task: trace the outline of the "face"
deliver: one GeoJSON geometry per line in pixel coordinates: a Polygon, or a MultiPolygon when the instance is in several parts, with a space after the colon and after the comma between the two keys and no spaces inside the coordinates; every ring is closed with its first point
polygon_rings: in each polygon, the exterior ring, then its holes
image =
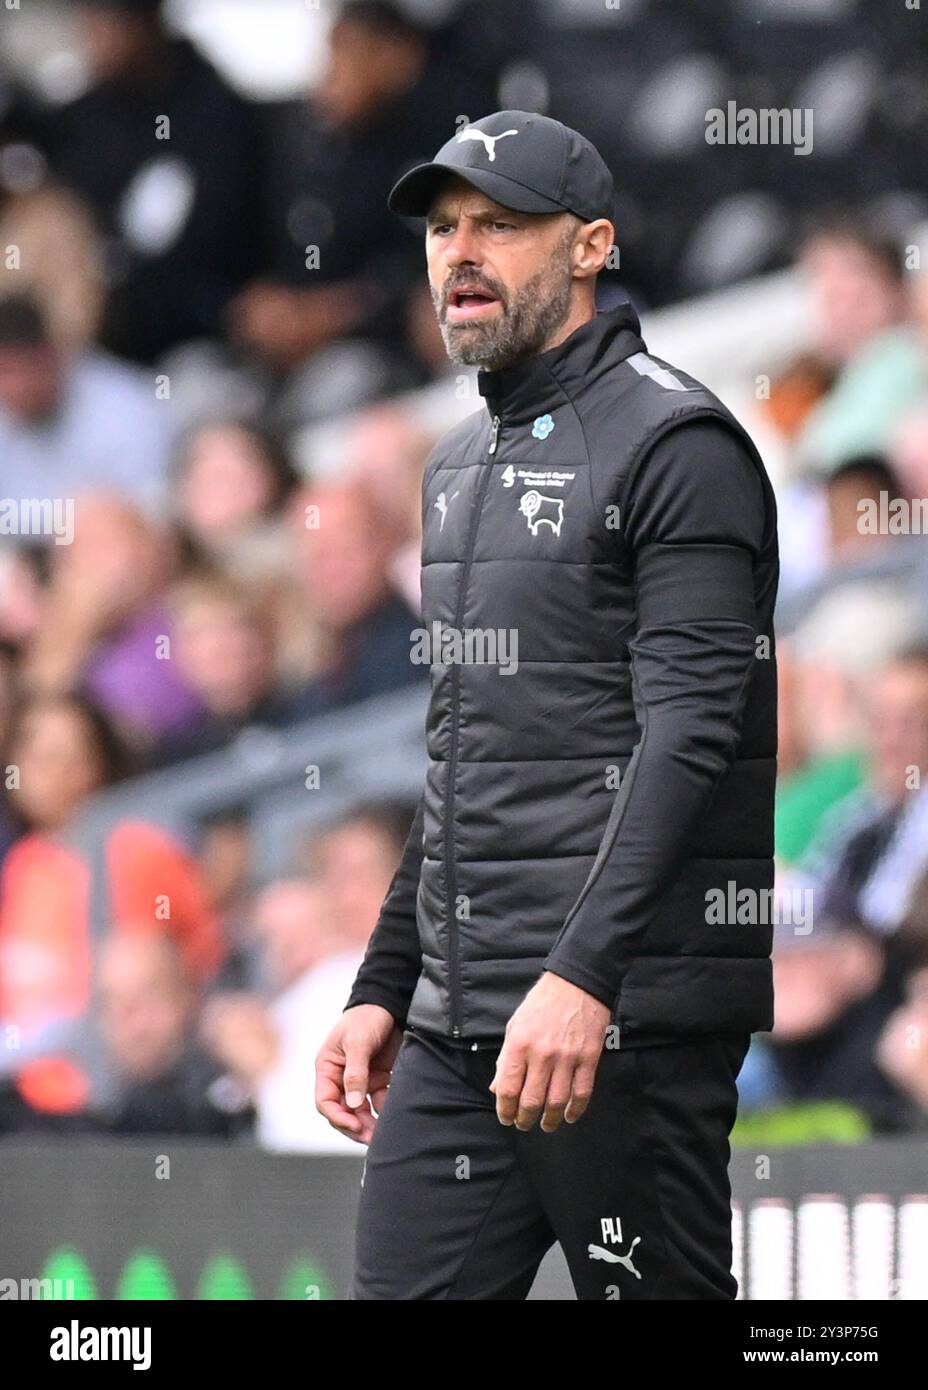
{"type": "Polygon", "coordinates": [[[565,323],[571,310],[575,243],[580,220],[568,213],[537,215],[509,211],[461,180],[453,179],[436,199],[429,213],[426,246],[429,278],[433,302],[448,356],[454,364],[498,368],[545,350],[565,323]]]}
{"type": "Polygon", "coordinates": [[[377,113],[393,94],[403,90],[412,83],[421,68],[424,54],[418,43],[388,36],[346,19],[335,24],[330,34],[328,67],[315,93],[315,103],[331,123],[337,126],[359,124],[377,113]]]}
{"type": "Polygon", "coordinates": [[[193,442],[179,489],[179,503],[184,520],[193,533],[207,541],[235,535],[269,510],[273,502],[274,485],[271,470],[257,442],[248,432],[232,427],[219,426],[202,430],[193,442]]]}
{"type": "Polygon", "coordinates": [[[826,491],[826,500],[830,545],[833,558],[843,558],[872,544],[881,544],[884,538],[878,533],[860,529],[861,512],[860,505],[865,499],[879,505],[880,492],[885,485],[869,474],[849,473],[829,481],[826,491]]]}
{"type": "Polygon", "coordinates": [[[917,768],[922,778],[928,771],[928,665],[915,661],[897,663],[886,670],[876,682],[869,702],[872,774],[876,787],[893,802],[900,802],[907,796],[908,769],[917,768]]]}
{"type": "Polygon", "coordinates": [[[319,871],[319,881],[326,891],[334,921],[338,922],[344,935],[345,947],[366,942],[375,925],[398,860],[397,848],[379,826],[358,819],[324,835],[316,846],[314,858],[319,871]]]}
{"type": "Polygon", "coordinates": [[[16,805],[30,823],[41,829],[54,829],[66,823],[82,802],[103,784],[103,769],[91,733],[79,711],[66,705],[50,703],[36,706],[25,716],[17,734],[12,752],[12,761],[19,770],[20,787],[14,793],[16,805]]]}
{"type": "Polygon", "coordinates": [[[351,436],[350,451],[354,476],[361,479],[381,517],[387,517],[399,536],[417,534],[421,509],[421,482],[424,465],[434,441],[433,437],[423,431],[402,411],[391,406],[374,406],[360,415],[351,436]]]}
{"type": "Polygon", "coordinates": [[[142,933],[119,936],[106,947],[101,963],[98,980],[102,1028],[108,1045],[121,1072],[132,1079],[141,1080],[157,1076],[173,1063],[183,1048],[191,1022],[193,998],[170,944],[142,933]]]}
{"type": "Polygon", "coordinates": [[[271,885],[259,896],[254,909],[254,934],[261,948],[264,967],[270,984],[277,987],[291,983],[322,960],[331,950],[336,928],[330,913],[325,893],[319,885],[305,880],[280,880],[271,885]]]}
{"type": "Polygon", "coordinates": [[[336,486],[296,500],[293,511],[302,552],[298,561],[300,577],[310,598],[314,614],[331,633],[349,630],[375,610],[389,592],[388,571],[390,536],[360,496],[347,489],[336,486]],[[305,505],[319,506],[318,525],[307,526],[305,505]]]}
{"type": "Polygon", "coordinates": [[[871,336],[898,320],[903,308],[901,291],[888,272],[867,250],[850,239],[826,236],[813,240],[803,253],[802,266],[809,277],[820,347],[828,360],[840,363],[854,355],[871,336]]]}
{"type": "Polygon", "coordinates": [[[42,419],[54,409],[60,389],[60,373],[58,361],[53,349],[2,347],[0,351],[0,406],[16,417],[27,422],[42,419]]]}
{"type": "Polygon", "coordinates": [[[273,654],[271,644],[261,627],[235,605],[218,597],[205,596],[190,601],[179,617],[174,629],[177,661],[187,681],[214,713],[236,715],[246,712],[254,700],[266,692],[273,679],[273,654]]]}
{"type": "Polygon", "coordinates": [[[111,628],[160,592],[173,558],[170,536],[118,497],[89,493],[76,497],[73,543],[54,548],[52,585],[57,589],[83,593],[97,608],[101,621],[111,628]]]}

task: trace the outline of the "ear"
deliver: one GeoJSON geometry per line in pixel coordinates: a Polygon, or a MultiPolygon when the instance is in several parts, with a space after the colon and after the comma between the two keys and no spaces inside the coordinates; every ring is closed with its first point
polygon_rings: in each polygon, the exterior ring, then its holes
{"type": "Polygon", "coordinates": [[[612,247],[615,243],[615,230],[613,224],[607,219],[603,218],[581,225],[573,249],[574,274],[578,278],[587,278],[599,274],[605,265],[612,247]]]}

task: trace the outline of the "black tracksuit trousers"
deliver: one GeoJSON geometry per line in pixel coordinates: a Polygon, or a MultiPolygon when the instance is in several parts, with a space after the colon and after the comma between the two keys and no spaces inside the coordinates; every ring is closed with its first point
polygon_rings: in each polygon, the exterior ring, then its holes
{"type": "Polygon", "coordinates": [[[498,1049],[467,1050],[407,1029],[366,1162],[358,1220],[355,1274],[350,1297],[355,1300],[525,1300],[544,1254],[556,1241],[561,1243],[579,1300],[732,1300],[738,1291],[732,1273],[729,1136],[737,1110],[736,1079],[750,1040],[748,1034],[602,1052],[590,1105],[579,1121],[546,1135],[537,1126],[525,1133],[498,1123],[491,1085],[498,1049]]]}

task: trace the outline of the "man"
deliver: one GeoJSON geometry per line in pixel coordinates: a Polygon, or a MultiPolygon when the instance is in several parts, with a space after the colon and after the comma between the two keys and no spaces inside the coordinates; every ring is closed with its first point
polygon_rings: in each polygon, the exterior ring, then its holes
{"type": "Polygon", "coordinates": [[[61,186],[47,168],[48,119],[33,95],[12,82],[0,61],[0,246],[20,248],[15,258],[7,254],[0,268],[0,295],[31,294],[48,322],[51,339],[60,346],[75,351],[95,340],[102,308],[104,285],[103,252],[92,216],[78,197],[61,186]]]}
{"type": "Polygon", "coordinates": [[[97,998],[100,1028],[114,1076],[114,1091],[100,1117],[107,1130],[124,1136],[177,1135],[231,1138],[250,1128],[254,1117],[245,1092],[224,1082],[218,1065],[196,1038],[200,993],[175,941],[142,926],[137,930],[125,930],[110,934],[102,944],[96,974],[97,998]]]}
{"type": "Polygon", "coordinates": [[[292,505],[296,577],[323,640],[323,657],[310,681],[284,702],[285,722],[294,722],[382,695],[425,678],[426,671],[409,662],[410,609],[391,581],[390,564],[399,540],[361,480],[348,480],[343,483],[309,484],[292,505]],[[307,525],[308,507],[318,508],[319,526],[307,525]]]}
{"type": "Polygon", "coordinates": [[[203,705],[196,718],[166,732],[158,741],[149,757],[152,766],[170,766],[229,747],[250,727],[276,728],[285,720],[285,701],[277,686],[272,616],[261,593],[219,572],[204,572],[190,576],[175,587],[168,597],[169,628],[174,644],[174,661],[186,685],[203,705]]]}
{"type": "Polygon", "coordinates": [[[823,913],[843,925],[856,926],[884,935],[892,962],[903,971],[909,969],[908,946],[893,940],[908,913],[922,873],[928,868],[928,793],[921,787],[919,770],[928,767],[928,648],[916,643],[897,652],[872,679],[864,695],[869,751],[867,783],[848,805],[820,851],[818,866],[813,859],[809,871],[821,881],[820,899],[823,913]]]}
{"type": "Polygon", "coordinates": [[[55,112],[51,125],[52,171],[92,212],[106,243],[108,290],[100,342],[111,353],[147,364],[189,339],[219,336],[224,330],[227,305],[258,268],[261,252],[261,132],[257,110],[233,90],[187,39],[171,35],[163,20],[161,0],[72,0],[91,83],[81,95],[55,112]]]}
{"type": "Polygon", "coordinates": [[[38,303],[29,295],[11,295],[0,299],[0,494],[7,504],[3,536],[22,536],[37,545],[66,544],[75,524],[68,514],[81,494],[107,490],[139,504],[149,513],[163,509],[172,441],[169,417],[140,371],[93,349],[68,351],[55,343],[38,303]],[[41,527],[30,523],[27,502],[42,498],[52,519],[41,527]]]}
{"type": "Polygon", "coordinates": [[[806,417],[795,444],[801,461],[823,475],[860,454],[883,454],[890,434],[903,413],[919,404],[926,392],[925,354],[917,329],[908,323],[910,278],[900,243],[863,223],[839,220],[824,223],[809,236],[800,250],[799,264],[808,292],[819,358],[834,375],[832,386],[806,417]]]}
{"type": "Polygon", "coordinates": [[[232,306],[231,327],[236,339],[278,370],[289,371],[327,346],[351,336],[380,341],[394,370],[402,356],[397,350],[417,270],[414,241],[399,221],[389,215],[385,197],[401,170],[423,160],[458,112],[481,108],[470,83],[436,57],[426,28],[388,0],[348,0],[337,8],[329,38],[325,71],[311,96],[270,108],[267,162],[269,259],[260,278],[241,293],[232,306]],[[308,269],[309,248],[316,248],[316,262],[308,269]]]}
{"type": "Polygon", "coordinates": [[[388,802],[357,807],[313,837],[304,877],[270,884],[257,899],[252,923],[262,948],[261,973],[274,998],[266,1002],[253,994],[214,996],[209,1007],[208,1027],[213,1048],[253,1097],[257,1114],[256,1139],[263,1148],[294,1152],[338,1153],[352,1150],[351,1139],[333,1130],[313,1107],[306,1091],[306,1074],[328,1030],[332,1012],[351,986],[411,825],[412,811],[388,802]]]}
{"type": "Polygon", "coordinates": [[[433,660],[426,787],[411,834],[347,1006],[318,1058],[317,1105],[337,1128],[368,1144],[353,1299],[524,1299],[545,1250],[561,1242],[579,1299],[732,1299],[728,1136],[736,1113],[736,1078],[752,1032],[772,1027],[770,929],[758,911],[724,922],[706,905],[732,884],[748,905],[770,887],[776,740],[772,617],[777,575],[774,500],[758,456],[738,424],[701,385],[647,354],[631,307],[596,314],[594,287],[614,240],[611,175],[584,138],[550,119],[509,109],[457,131],[430,165],[411,170],[390,194],[395,211],[426,215],[429,279],[444,338],[453,361],[477,365],[486,409],[458,426],[433,451],[423,481],[423,620],[446,627],[505,631],[518,636],[518,669],[505,678],[487,664],[433,660]]]}

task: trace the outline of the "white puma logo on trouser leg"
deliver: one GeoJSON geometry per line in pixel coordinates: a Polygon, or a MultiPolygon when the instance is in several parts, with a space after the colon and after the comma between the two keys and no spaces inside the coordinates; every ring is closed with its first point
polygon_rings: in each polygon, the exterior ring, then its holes
{"type": "Polygon", "coordinates": [[[588,1254],[591,1259],[602,1260],[607,1262],[621,1264],[638,1279],[642,1278],[640,1273],[636,1270],[632,1261],[632,1255],[636,1245],[640,1242],[641,1237],[635,1237],[632,1241],[628,1252],[624,1255],[613,1252],[592,1243],[588,1245],[588,1254]]]}

